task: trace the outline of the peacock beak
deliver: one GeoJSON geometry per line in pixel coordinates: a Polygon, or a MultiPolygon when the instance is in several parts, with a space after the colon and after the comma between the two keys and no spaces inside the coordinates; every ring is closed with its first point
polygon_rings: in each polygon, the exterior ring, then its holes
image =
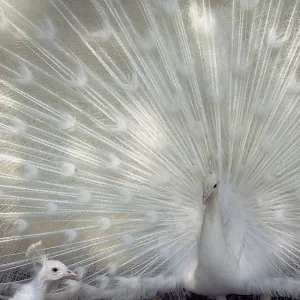
{"type": "Polygon", "coordinates": [[[205,206],[207,202],[210,197],[211,193],[209,191],[205,190],[203,192],[203,203],[205,206]]]}

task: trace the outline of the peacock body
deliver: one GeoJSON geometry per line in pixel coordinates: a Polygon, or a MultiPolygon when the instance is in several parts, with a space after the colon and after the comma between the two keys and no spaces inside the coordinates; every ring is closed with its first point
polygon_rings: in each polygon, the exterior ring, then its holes
{"type": "MultiPolygon", "coordinates": [[[[134,299],[185,288],[199,294],[210,295],[264,293],[300,295],[300,237],[299,233],[300,201],[300,117],[298,71],[300,50],[299,1],[281,0],[234,0],[230,1],[198,0],[27,0],[0,0],[0,87],[0,187],[1,193],[0,212],[0,279],[3,295],[8,286],[25,282],[34,276],[32,264],[25,256],[26,249],[41,239],[49,258],[60,261],[72,268],[84,267],[85,271],[78,294],[87,299],[134,299]],[[203,205],[204,195],[208,201],[203,205]]],[[[48,299],[59,299],[61,286],[57,285],[49,291],[48,299]]]]}

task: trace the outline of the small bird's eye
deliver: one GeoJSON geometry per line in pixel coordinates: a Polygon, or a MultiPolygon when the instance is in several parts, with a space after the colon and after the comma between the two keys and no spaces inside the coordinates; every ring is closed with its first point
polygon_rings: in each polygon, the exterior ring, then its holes
{"type": "Polygon", "coordinates": [[[58,270],[57,268],[52,268],[52,272],[56,273],[58,270]]]}
{"type": "Polygon", "coordinates": [[[213,188],[217,188],[217,184],[216,183],[213,187],[213,188]]]}

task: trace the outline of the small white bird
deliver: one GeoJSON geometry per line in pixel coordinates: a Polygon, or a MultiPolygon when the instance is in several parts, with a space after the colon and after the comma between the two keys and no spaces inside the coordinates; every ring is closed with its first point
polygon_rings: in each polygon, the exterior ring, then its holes
{"type": "Polygon", "coordinates": [[[10,300],[42,300],[46,299],[45,296],[48,287],[51,282],[56,281],[60,279],[67,278],[76,278],[77,276],[75,273],[68,269],[66,265],[61,262],[57,260],[49,260],[45,254],[41,249],[42,241],[37,242],[37,243],[30,245],[26,252],[26,257],[30,257],[33,262],[39,262],[42,266],[33,280],[27,284],[23,285],[14,295],[10,300]]]}
{"type": "Polygon", "coordinates": [[[58,280],[63,278],[76,277],[76,274],[68,269],[63,263],[57,260],[46,260],[43,264],[41,269],[36,276],[32,281],[25,285],[18,291],[16,293],[10,300],[42,300],[46,299],[45,296],[48,287],[51,282],[58,280]]]}

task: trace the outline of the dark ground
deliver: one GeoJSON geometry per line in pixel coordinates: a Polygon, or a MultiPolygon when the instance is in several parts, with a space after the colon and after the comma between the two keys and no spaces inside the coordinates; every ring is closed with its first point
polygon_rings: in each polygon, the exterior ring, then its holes
{"type": "MultiPolygon", "coordinates": [[[[263,299],[259,297],[261,296],[251,296],[233,295],[227,295],[226,298],[228,300],[258,300],[263,299]]],[[[189,300],[210,300],[214,298],[208,298],[204,296],[200,296],[193,294],[187,294],[186,299],[189,300]]],[[[167,296],[161,298],[157,297],[158,298],[154,300],[176,300],[176,298],[167,295],[167,296]]],[[[293,298],[285,297],[273,297],[270,299],[275,300],[293,300],[293,298]]]]}

